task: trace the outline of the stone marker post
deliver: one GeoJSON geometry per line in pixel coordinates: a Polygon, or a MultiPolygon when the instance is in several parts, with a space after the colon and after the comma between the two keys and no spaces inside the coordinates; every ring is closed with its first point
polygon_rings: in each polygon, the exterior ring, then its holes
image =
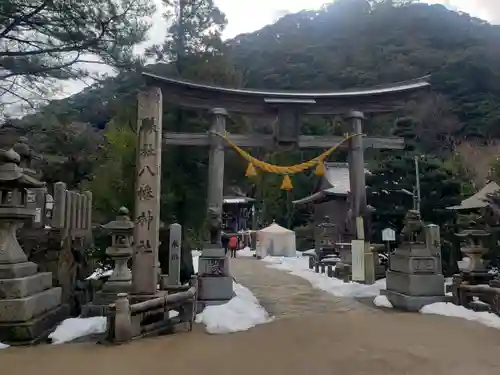
{"type": "Polygon", "coordinates": [[[140,93],[138,97],[138,117],[137,134],[138,138],[137,153],[137,164],[136,187],[134,245],[132,277],[133,293],[139,295],[153,295],[157,292],[158,276],[158,260],[160,213],[161,154],[162,144],[162,94],[160,89],[152,87],[140,93]]]}
{"type": "Polygon", "coordinates": [[[433,224],[427,225],[425,230],[426,238],[425,242],[432,256],[436,257],[437,264],[437,268],[441,273],[442,271],[441,244],[440,235],[440,226],[433,224]]]}
{"type": "Polygon", "coordinates": [[[169,248],[169,264],[168,281],[168,285],[180,285],[180,274],[181,252],[182,228],[180,224],[175,223],[170,225],[169,248]]]}

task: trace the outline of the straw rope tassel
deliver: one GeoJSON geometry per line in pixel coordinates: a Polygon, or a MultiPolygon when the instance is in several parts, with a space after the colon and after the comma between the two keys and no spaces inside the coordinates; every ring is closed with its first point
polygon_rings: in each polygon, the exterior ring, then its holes
{"type": "Polygon", "coordinates": [[[315,170],[315,174],[318,176],[324,176],[325,174],[325,170],[324,161],[322,160],[320,160],[316,166],[315,170]]]}
{"type": "Polygon", "coordinates": [[[257,172],[256,172],[255,168],[252,163],[249,163],[246,170],[245,175],[247,177],[253,177],[257,176],[257,172]]]}
{"type": "Polygon", "coordinates": [[[284,190],[289,191],[293,189],[293,185],[290,177],[288,176],[290,175],[285,175],[283,179],[282,183],[280,187],[281,190],[284,190]]]}

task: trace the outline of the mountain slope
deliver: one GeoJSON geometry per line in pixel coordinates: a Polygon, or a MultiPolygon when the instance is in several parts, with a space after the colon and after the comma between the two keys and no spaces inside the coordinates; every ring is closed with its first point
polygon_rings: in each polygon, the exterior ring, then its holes
{"type": "MultiPolygon", "coordinates": [[[[448,10],[444,6],[421,4],[395,7],[385,4],[373,5],[371,0],[339,0],[319,10],[287,15],[273,24],[253,33],[242,35],[228,42],[230,56],[237,69],[242,72],[245,87],[283,89],[340,89],[401,81],[431,73],[434,93],[420,104],[411,104],[407,110],[416,117],[422,138],[431,152],[440,147],[444,139],[471,137],[500,137],[500,28],[475,18],[448,10]]],[[[65,121],[76,120],[102,125],[120,109],[115,104],[125,97],[130,101],[141,81],[137,74],[125,73],[117,77],[65,100],[54,102],[46,108],[45,113],[54,113],[65,121]]],[[[165,71],[165,64],[147,67],[155,71],[165,71]]],[[[36,121],[32,116],[26,121],[36,121]]]]}

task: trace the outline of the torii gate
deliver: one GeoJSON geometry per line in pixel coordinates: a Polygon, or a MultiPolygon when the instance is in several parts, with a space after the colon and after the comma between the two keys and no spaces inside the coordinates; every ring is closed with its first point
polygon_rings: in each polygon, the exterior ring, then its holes
{"type": "MultiPolygon", "coordinates": [[[[351,134],[358,134],[348,142],[349,156],[349,171],[352,196],[352,211],[355,218],[362,216],[366,208],[366,197],[363,149],[369,147],[380,149],[400,149],[404,147],[403,139],[394,137],[382,138],[361,136],[364,113],[389,112],[402,107],[409,100],[430,87],[427,77],[374,88],[332,92],[289,92],[231,89],[199,84],[143,73],[149,87],[138,96],[138,150],[135,216],[137,225],[134,235],[136,247],[133,261],[134,282],[133,289],[136,294],[155,294],[157,282],[159,233],[161,154],[162,144],[168,145],[209,147],[208,212],[215,233],[211,236],[213,246],[220,246],[220,227],[223,199],[224,161],[225,141],[213,133],[225,134],[227,112],[233,112],[253,116],[278,117],[273,135],[251,134],[229,134],[229,139],[241,147],[272,147],[293,146],[301,148],[328,148],[341,141],[343,137],[327,136],[306,136],[300,134],[300,115],[341,115],[351,121],[351,134]],[[209,133],[162,133],[162,94],[171,103],[180,106],[211,111],[215,117],[209,133]]],[[[358,238],[364,238],[362,234],[358,234],[358,238]]]]}

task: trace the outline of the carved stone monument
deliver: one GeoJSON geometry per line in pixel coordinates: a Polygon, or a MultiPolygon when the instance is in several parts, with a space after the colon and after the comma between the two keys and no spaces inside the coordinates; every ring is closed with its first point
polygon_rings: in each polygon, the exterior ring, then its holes
{"type": "Polygon", "coordinates": [[[162,125],[162,94],[160,88],[149,88],[138,95],[138,148],[135,213],[134,250],[132,268],[132,287],[135,298],[148,299],[156,294],[159,275],[159,262],[158,258],[160,219],[159,215],[161,175],[162,125]]]}
{"type": "Polygon", "coordinates": [[[202,306],[209,304],[219,304],[224,303],[231,299],[233,295],[233,281],[230,275],[229,264],[229,260],[221,243],[222,208],[223,204],[224,157],[224,147],[223,140],[214,134],[216,132],[221,134],[225,134],[225,124],[227,113],[224,109],[216,109],[212,112],[216,115],[211,131],[211,144],[209,158],[209,172],[208,203],[207,215],[209,228],[210,238],[209,243],[205,244],[201,255],[199,258],[199,291],[198,300],[202,306]]]}
{"type": "Polygon", "coordinates": [[[440,244],[434,224],[424,227],[418,211],[410,210],[405,218],[405,226],[402,232],[403,240],[401,245],[390,257],[390,268],[387,272],[387,289],[382,291],[388,298],[394,307],[409,311],[419,311],[424,305],[445,301],[444,288],[444,277],[441,269],[440,244]]]}
{"type": "Polygon", "coordinates": [[[169,247],[169,264],[168,281],[168,285],[176,286],[180,285],[180,272],[181,260],[182,232],[182,228],[180,224],[175,223],[170,226],[169,247]]]}
{"type": "Polygon", "coordinates": [[[58,322],[68,315],[68,307],[61,305],[61,299],[62,291],[60,287],[52,287],[52,274],[48,272],[37,272],[38,267],[34,262],[29,262],[18,241],[16,231],[26,222],[30,221],[35,214],[34,210],[27,207],[27,189],[40,187],[45,185],[27,174],[20,166],[20,156],[12,149],[8,151],[0,150],[0,341],[6,343],[31,343],[48,333],[58,322]]]}

